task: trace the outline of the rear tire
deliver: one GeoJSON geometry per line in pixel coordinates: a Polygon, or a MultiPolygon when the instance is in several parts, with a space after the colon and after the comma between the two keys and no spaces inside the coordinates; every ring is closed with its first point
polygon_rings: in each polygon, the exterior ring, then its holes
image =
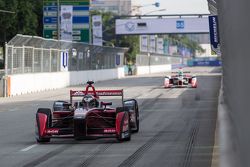
{"type": "Polygon", "coordinates": [[[136,129],[132,130],[133,133],[138,133],[139,131],[139,111],[137,106],[136,113],[136,129]]]}
{"type": "Polygon", "coordinates": [[[41,113],[47,115],[48,119],[47,121],[46,128],[49,128],[51,126],[52,122],[52,117],[51,110],[47,108],[39,108],[36,115],[36,124],[37,122],[36,131],[36,139],[38,143],[43,143],[50,142],[50,138],[44,137],[40,136],[40,125],[39,118],[38,114],[41,113]]]}

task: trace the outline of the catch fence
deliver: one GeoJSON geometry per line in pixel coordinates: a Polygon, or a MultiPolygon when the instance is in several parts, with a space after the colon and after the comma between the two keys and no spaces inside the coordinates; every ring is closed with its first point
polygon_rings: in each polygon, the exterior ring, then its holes
{"type": "Polygon", "coordinates": [[[21,35],[17,35],[5,45],[6,65],[6,69],[5,71],[6,75],[17,74],[29,73],[50,72],[57,72],[61,71],[62,59],[62,53],[67,53],[68,57],[67,62],[68,67],[68,71],[98,70],[99,69],[110,69],[118,67],[123,65],[124,53],[128,50],[125,48],[117,48],[91,45],[77,42],[61,41],[50,39],[46,39],[39,37],[21,35]]]}

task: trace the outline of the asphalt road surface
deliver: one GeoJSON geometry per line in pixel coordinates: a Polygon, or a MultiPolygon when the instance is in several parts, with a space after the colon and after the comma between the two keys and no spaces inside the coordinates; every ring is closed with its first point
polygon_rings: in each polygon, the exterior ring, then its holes
{"type": "Polygon", "coordinates": [[[128,166],[149,167],[210,167],[212,159],[217,115],[217,106],[220,83],[220,68],[189,68],[193,74],[197,74],[198,82],[198,88],[179,88],[163,89],[163,80],[164,74],[159,74],[139,76],[133,76],[118,80],[112,80],[95,83],[96,89],[108,88],[112,89],[121,88],[125,90],[125,99],[131,98],[135,98],[139,101],[140,117],[140,132],[132,135],[131,141],[120,143],[115,139],[103,139],[80,141],[76,141],[72,139],[52,139],[50,143],[46,144],[37,144],[35,140],[34,130],[35,124],[35,114],[38,107],[51,107],[54,100],[69,100],[69,89],[75,89],[80,90],[82,86],[37,93],[8,98],[0,98],[0,167],[22,166],[27,167],[39,166],[43,167],[56,166],[70,166],[77,167],[92,166],[113,167],[117,166],[122,167],[128,166]]]}

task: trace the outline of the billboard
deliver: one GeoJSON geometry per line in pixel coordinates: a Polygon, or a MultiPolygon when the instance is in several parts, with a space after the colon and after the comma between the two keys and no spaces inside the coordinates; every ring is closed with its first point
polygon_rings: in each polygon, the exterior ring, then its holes
{"type": "Polygon", "coordinates": [[[159,34],[180,33],[209,33],[209,25],[208,18],[206,17],[203,17],[199,18],[158,18],[136,19],[117,19],[116,22],[116,34],[118,35],[141,34],[159,34]]]}
{"type": "MultiPolygon", "coordinates": [[[[59,16],[61,16],[61,6],[72,6],[72,40],[78,42],[84,42],[89,43],[89,12],[89,8],[90,0],[60,0],[58,5],[57,0],[43,0],[43,37],[46,38],[58,39],[57,34],[57,30],[62,28],[63,27],[58,28],[57,20],[58,16],[58,7],[59,5],[59,16]]],[[[63,21],[63,17],[60,17],[60,20],[63,21]]],[[[69,38],[64,36],[63,36],[63,38],[69,38]]],[[[62,23],[63,22],[58,23],[61,25],[62,23]]]]}
{"type": "Polygon", "coordinates": [[[100,15],[93,15],[92,18],[92,25],[93,45],[103,46],[101,45],[103,45],[103,41],[102,37],[103,39],[102,24],[102,16],[100,15]]]}

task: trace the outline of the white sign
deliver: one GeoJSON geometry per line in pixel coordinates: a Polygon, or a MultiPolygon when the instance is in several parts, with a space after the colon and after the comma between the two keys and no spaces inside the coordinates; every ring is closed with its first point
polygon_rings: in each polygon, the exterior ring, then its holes
{"type": "Polygon", "coordinates": [[[207,17],[203,17],[201,18],[159,18],[151,19],[153,18],[147,19],[117,19],[116,22],[116,34],[156,34],[177,33],[209,33],[209,22],[207,17]]]}
{"type": "Polygon", "coordinates": [[[169,46],[169,54],[172,55],[176,55],[178,51],[177,46],[173,45],[171,46],[169,46]]]}
{"type": "Polygon", "coordinates": [[[164,39],[162,38],[157,38],[157,51],[156,52],[160,54],[163,54],[164,52],[164,45],[163,47],[164,43],[164,39]]]}
{"type": "Polygon", "coordinates": [[[148,35],[141,35],[140,38],[140,51],[143,52],[148,52],[148,35]]]}
{"type": "Polygon", "coordinates": [[[67,5],[62,5],[61,8],[61,39],[63,40],[72,41],[73,37],[72,36],[73,32],[72,28],[73,24],[72,22],[73,18],[73,6],[67,5]]]}
{"type": "Polygon", "coordinates": [[[68,62],[69,58],[68,54],[69,56],[68,52],[64,51],[66,52],[61,52],[61,68],[60,66],[61,70],[62,71],[68,71],[68,62]]]}
{"type": "Polygon", "coordinates": [[[100,15],[96,15],[92,16],[92,26],[93,32],[92,30],[93,34],[93,45],[103,46],[101,45],[103,45],[103,41],[102,36],[103,38],[102,29],[102,16],[100,15]]]}
{"type": "Polygon", "coordinates": [[[150,47],[149,51],[152,53],[155,53],[156,51],[156,40],[155,35],[150,35],[149,41],[150,47]]]}

